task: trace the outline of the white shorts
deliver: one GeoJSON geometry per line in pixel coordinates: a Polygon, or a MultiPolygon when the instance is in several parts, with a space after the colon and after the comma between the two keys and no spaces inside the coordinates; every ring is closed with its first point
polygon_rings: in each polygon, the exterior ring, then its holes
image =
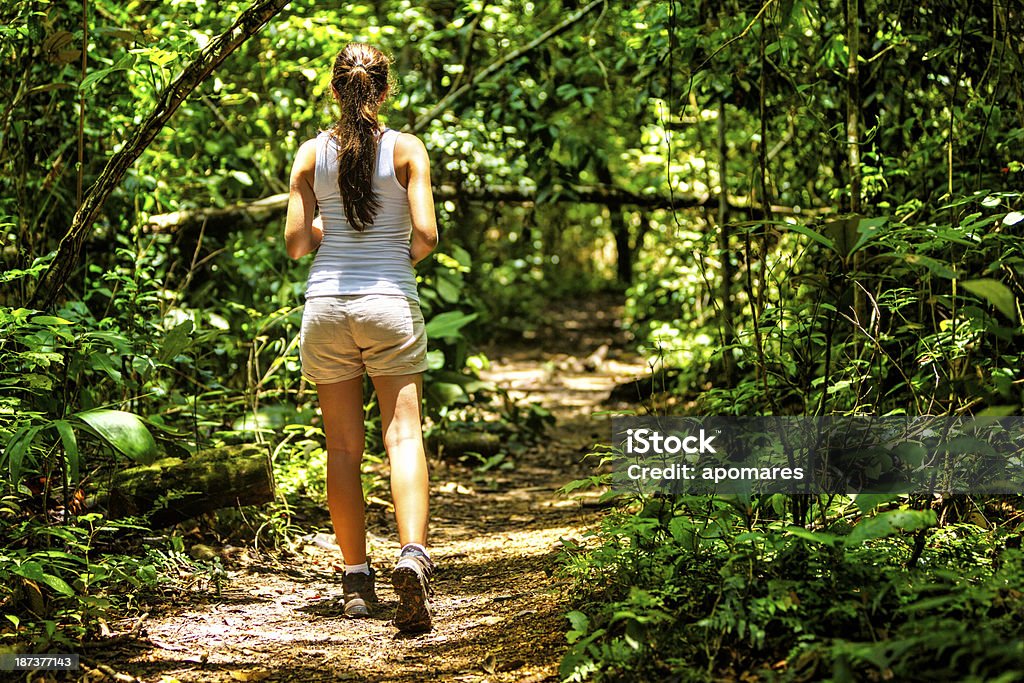
{"type": "Polygon", "coordinates": [[[427,367],[427,341],[423,317],[417,301],[402,296],[369,294],[371,295],[316,296],[306,301],[300,331],[300,355],[303,377],[316,384],[331,384],[362,376],[365,370],[371,377],[413,374],[425,371],[427,367]]]}

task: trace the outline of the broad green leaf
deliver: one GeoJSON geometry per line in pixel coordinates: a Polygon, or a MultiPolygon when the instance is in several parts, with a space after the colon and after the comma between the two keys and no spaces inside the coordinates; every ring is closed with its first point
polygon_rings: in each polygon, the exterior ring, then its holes
{"type": "Polygon", "coordinates": [[[455,384],[461,387],[467,392],[476,392],[482,390],[493,389],[493,385],[490,383],[471,375],[450,371],[441,371],[432,375],[433,381],[440,381],[455,384]]]}
{"type": "Polygon", "coordinates": [[[44,315],[36,316],[31,319],[34,324],[41,325],[70,325],[74,324],[73,322],[56,316],[44,315]]]}
{"type": "Polygon", "coordinates": [[[984,278],[959,282],[961,286],[969,292],[983,299],[993,306],[1011,320],[1017,321],[1016,300],[1011,290],[1004,284],[998,280],[984,278]]]}
{"type": "Polygon", "coordinates": [[[41,564],[35,561],[28,561],[14,567],[10,570],[16,574],[30,580],[42,583],[49,586],[57,592],[67,596],[74,596],[74,590],[61,578],[45,572],[41,564]]]}
{"type": "Polygon", "coordinates": [[[120,382],[122,377],[122,373],[114,364],[113,358],[117,357],[107,353],[96,353],[90,355],[88,361],[93,370],[99,370],[103,372],[115,382],[120,382]]]}
{"type": "Polygon", "coordinates": [[[672,536],[676,543],[686,548],[692,548],[694,539],[694,524],[690,519],[684,516],[676,516],[669,522],[669,529],[672,536]]]}
{"type": "Polygon", "coordinates": [[[191,345],[192,341],[191,335],[194,328],[193,320],[184,320],[169,331],[165,336],[157,357],[160,362],[167,363],[171,361],[183,351],[191,345]]]}
{"type": "Polygon", "coordinates": [[[983,455],[989,458],[998,458],[999,455],[990,443],[977,437],[969,435],[960,435],[939,444],[936,448],[937,454],[962,455],[983,455]]]}
{"type": "Polygon", "coordinates": [[[146,464],[152,462],[156,454],[156,444],[151,434],[141,419],[135,414],[117,410],[101,409],[80,413],[75,416],[84,422],[110,445],[133,460],[146,464]]]}
{"type": "Polygon", "coordinates": [[[74,596],[75,592],[69,584],[61,578],[51,574],[44,573],[40,580],[45,584],[49,586],[57,592],[66,596],[74,596]]]}
{"type": "Polygon", "coordinates": [[[861,218],[857,224],[856,231],[859,236],[849,253],[851,254],[859,250],[879,233],[888,221],[888,217],[877,217],[875,218],[861,218]]]}
{"type": "Polygon", "coordinates": [[[42,556],[50,558],[61,559],[78,564],[87,565],[90,563],[85,558],[66,552],[54,550],[48,550],[44,551],[38,551],[33,553],[34,556],[38,557],[42,556]]]}
{"type": "Polygon", "coordinates": [[[449,311],[433,317],[426,325],[427,338],[452,340],[458,338],[460,329],[477,318],[478,313],[467,314],[461,311],[449,311]]]}
{"type": "Polygon", "coordinates": [[[44,574],[45,573],[41,564],[33,560],[29,560],[11,568],[11,571],[17,575],[33,581],[41,581],[44,574]]]}
{"type": "Polygon", "coordinates": [[[572,630],[577,632],[581,635],[585,634],[589,629],[590,622],[586,614],[579,611],[572,611],[566,614],[566,618],[569,620],[572,630]]]}
{"type": "Polygon", "coordinates": [[[96,70],[90,73],[79,83],[78,87],[79,91],[83,91],[95,85],[112,73],[119,71],[124,71],[133,68],[136,62],[136,56],[133,54],[127,54],[111,67],[96,70]]]}
{"type": "Polygon", "coordinates": [[[78,87],[79,91],[84,91],[98,83],[112,73],[124,70],[124,67],[118,67],[114,67],[99,69],[88,74],[80,83],[78,87]]]}
{"type": "Polygon", "coordinates": [[[1015,404],[1002,404],[990,406],[977,413],[977,417],[988,417],[993,416],[998,417],[1018,415],[1019,407],[1015,404]]]}
{"type": "Polygon", "coordinates": [[[833,242],[835,251],[844,258],[852,253],[853,247],[859,237],[857,229],[860,219],[859,215],[850,215],[834,219],[822,225],[822,231],[833,242]]]}
{"type": "Polygon", "coordinates": [[[790,230],[806,236],[833,251],[837,251],[834,241],[810,227],[799,224],[794,224],[789,226],[790,230]]]}
{"type": "Polygon", "coordinates": [[[471,256],[467,250],[457,245],[452,245],[451,250],[451,254],[460,265],[460,271],[465,272],[469,272],[471,264],[471,256]]]}
{"type": "Polygon", "coordinates": [[[147,56],[150,61],[156,65],[162,67],[178,58],[178,53],[174,51],[168,51],[156,48],[149,50],[147,56]]]}
{"type": "Polygon", "coordinates": [[[450,304],[454,304],[459,300],[460,288],[458,284],[450,280],[442,274],[439,274],[434,283],[437,292],[441,299],[450,304]]]}
{"type": "Polygon", "coordinates": [[[64,361],[64,357],[59,353],[53,352],[31,351],[28,351],[17,354],[32,367],[40,367],[49,368],[51,364],[55,364],[62,365],[64,361]]]}
{"type": "Polygon", "coordinates": [[[960,596],[954,593],[946,594],[925,598],[906,605],[904,609],[908,611],[933,611],[937,608],[944,607],[952,604],[957,603],[961,600],[960,596]]]}
{"type": "Polygon", "coordinates": [[[437,405],[446,406],[459,402],[465,402],[468,398],[466,392],[460,385],[446,382],[431,382],[427,387],[425,391],[428,396],[432,397],[437,405]]]}
{"type": "Polygon", "coordinates": [[[789,534],[808,541],[830,546],[834,546],[842,542],[842,537],[828,532],[818,531],[812,531],[802,527],[796,526],[790,526],[785,529],[789,534]]]}
{"type": "Polygon", "coordinates": [[[12,482],[16,483],[20,481],[25,456],[36,436],[43,427],[36,424],[36,426],[24,427],[17,432],[8,443],[6,450],[6,456],[12,482]]]}
{"type": "Polygon", "coordinates": [[[903,254],[904,261],[912,265],[919,265],[923,266],[934,275],[948,279],[954,279],[958,277],[956,272],[947,264],[933,258],[916,254],[903,254]]]}
{"type": "Polygon", "coordinates": [[[71,424],[65,420],[55,420],[54,425],[60,436],[64,448],[66,463],[67,461],[69,482],[73,485],[78,482],[79,478],[80,462],[76,436],[71,424]]]}
{"type": "Polygon", "coordinates": [[[889,502],[898,498],[900,494],[896,493],[859,493],[850,495],[855,504],[860,511],[865,514],[873,510],[878,506],[884,503],[889,502]]]}
{"type": "Polygon", "coordinates": [[[20,385],[30,390],[37,389],[44,391],[51,391],[54,383],[54,378],[50,376],[36,373],[26,373],[19,378],[12,378],[5,380],[4,384],[16,385],[20,385]]]}
{"type": "Polygon", "coordinates": [[[251,176],[244,171],[238,170],[234,170],[229,174],[241,184],[245,186],[250,186],[253,184],[253,180],[251,176]]]}
{"type": "Polygon", "coordinates": [[[869,540],[883,538],[897,534],[903,531],[916,531],[936,526],[936,513],[932,510],[894,510],[881,513],[874,517],[862,519],[845,539],[845,546],[852,547],[859,545],[869,540]]]}
{"type": "Polygon", "coordinates": [[[427,352],[427,356],[428,370],[437,370],[444,367],[445,358],[443,351],[437,349],[433,349],[427,352]]]}
{"type": "Polygon", "coordinates": [[[921,466],[927,452],[925,447],[919,443],[909,441],[900,443],[893,448],[893,453],[903,462],[911,466],[916,468],[921,466]]]}

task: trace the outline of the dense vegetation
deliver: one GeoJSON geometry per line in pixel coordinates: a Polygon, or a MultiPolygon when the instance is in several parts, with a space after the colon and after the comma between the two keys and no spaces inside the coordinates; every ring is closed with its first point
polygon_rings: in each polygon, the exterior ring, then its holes
{"type": "MultiPolygon", "coordinates": [[[[185,560],[178,531],[153,542],[145,518],[112,521],[91,499],[111,473],[136,463],[249,440],[269,444],[282,497],[245,518],[222,512],[218,522],[271,546],[289,537],[295,500],[316,495],[324,455],[312,389],[299,376],[296,344],[305,267],[284,256],[278,211],[243,209],[196,217],[166,214],[229,207],[283,192],[297,145],[332,122],[326,71],[336,50],[350,39],[371,42],[393,53],[399,86],[386,111],[388,125],[420,133],[432,155],[443,247],[420,277],[432,346],[426,403],[431,431],[459,430],[500,404],[500,429],[525,439],[544,422],[541,413],[501,399],[474,374],[487,363],[477,343],[530,333],[551,299],[621,291],[639,351],[677,372],[648,411],[721,415],[1019,415],[1024,403],[1021,303],[1024,293],[1024,51],[1016,34],[1023,14],[1015,3],[747,0],[604,2],[447,1],[288,4],[201,82],[110,186],[118,157],[176,91],[171,85],[247,7],[241,2],[210,3],[16,0],[0,7],[0,465],[0,609],[4,641],[40,650],[95,636],[100,617],[129,610],[142,592],[159,588],[169,566],[185,560]],[[83,230],[80,256],[61,241],[105,182],[112,192],[83,230]]],[[[850,680],[1017,680],[1024,675],[1024,612],[1021,497],[807,497],[642,499],[620,496],[603,526],[582,543],[566,543],[564,570],[577,587],[562,674],[568,678],[850,680]]],[[[382,454],[373,406],[367,406],[371,453],[382,454]]]]}

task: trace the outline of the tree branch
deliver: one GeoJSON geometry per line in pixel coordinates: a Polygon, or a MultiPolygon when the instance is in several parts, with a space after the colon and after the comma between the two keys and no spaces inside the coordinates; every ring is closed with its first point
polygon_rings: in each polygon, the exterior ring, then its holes
{"type": "Polygon", "coordinates": [[[486,13],[488,3],[485,1],[470,23],[468,34],[464,48],[461,57],[460,62],[463,66],[463,70],[459,72],[451,86],[450,91],[453,91],[461,85],[463,80],[467,75],[469,60],[473,50],[475,38],[480,24],[483,17],[486,13]]]}
{"type": "Polygon", "coordinates": [[[450,103],[463,95],[485,79],[500,70],[506,65],[533,50],[551,38],[559,35],[578,22],[599,5],[603,4],[607,0],[594,0],[570,16],[562,22],[523,46],[500,58],[478,73],[467,83],[449,92],[429,111],[417,119],[412,126],[404,128],[405,132],[417,133],[438,116],[450,103]]]}
{"type": "MultiPolygon", "coordinates": [[[[283,217],[287,211],[288,194],[278,194],[259,200],[222,208],[189,210],[151,216],[143,228],[152,233],[174,233],[198,230],[205,223],[208,234],[215,234],[244,226],[253,226],[283,217]]],[[[556,202],[590,203],[612,207],[631,206],[658,209],[714,208],[719,206],[718,195],[679,197],[672,198],[655,194],[636,194],[606,186],[571,185],[554,187],[552,194],[543,200],[545,203],[556,202]]],[[[537,191],[534,187],[514,185],[496,185],[472,188],[440,183],[434,187],[434,198],[439,201],[461,198],[469,201],[531,204],[536,202],[537,191]]],[[[831,211],[828,207],[804,209],[791,207],[771,206],[772,213],[786,215],[817,216],[831,211]]],[[[764,216],[763,207],[742,205],[728,199],[724,204],[730,211],[745,215],[764,216]]]]}
{"type": "Polygon", "coordinates": [[[86,192],[67,232],[61,241],[55,256],[31,298],[30,307],[48,309],[52,307],[73,271],[78,266],[85,241],[105,202],[134,162],[150,144],[165,124],[191,92],[201,83],[243,42],[258,31],[287,4],[290,0],[255,0],[251,6],[241,14],[230,27],[208,45],[161,94],[155,108],[135,131],[123,147],[112,155],[102,173],[86,192]]]}

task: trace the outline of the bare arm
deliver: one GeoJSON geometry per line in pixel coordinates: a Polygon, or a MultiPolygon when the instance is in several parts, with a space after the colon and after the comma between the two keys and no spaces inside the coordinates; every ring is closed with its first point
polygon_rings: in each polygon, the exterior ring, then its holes
{"type": "Polygon", "coordinates": [[[405,134],[400,141],[403,146],[403,157],[408,158],[408,178],[407,189],[412,227],[412,236],[410,248],[410,257],[414,265],[426,258],[437,246],[438,236],[430,175],[430,161],[425,146],[417,137],[405,134]]]}
{"type": "Polygon", "coordinates": [[[322,224],[314,216],[316,202],[313,186],[316,153],[315,140],[310,140],[301,145],[296,155],[291,172],[288,208],[285,229],[285,245],[289,257],[297,259],[317,249],[322,239],[322,224]]]}

